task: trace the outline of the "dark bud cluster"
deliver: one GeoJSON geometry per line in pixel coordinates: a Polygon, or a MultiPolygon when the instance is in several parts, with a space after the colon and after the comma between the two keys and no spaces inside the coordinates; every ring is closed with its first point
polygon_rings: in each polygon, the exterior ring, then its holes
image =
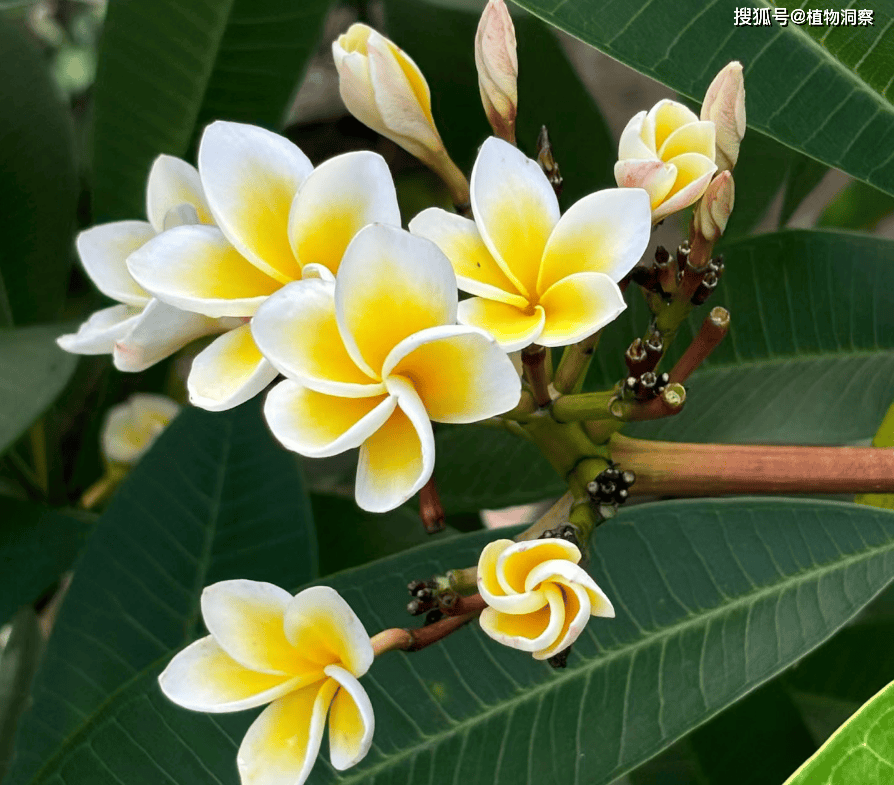
{"type": "Polygon", "coordinates": [[[669,374],[665,373],[657,374],[652,371],[648,371],[638,376],[628,376],[624,383],[624,393],[634,397],[640,401],[646,401],[660,396],[664,389],[670,382],[669,374]]]}
{"type": "Polygon", "coordinates": [[[546,530],[539,535],[538,539],[546,539],[550,538],[561,539],[568,541],[575,545],[581,550],[581,544],[578,537],[577,528],[570,524],[562,524],[553,529],[546,530]]]}
{"type": "Polygon", "coordinates": [[[571,645],[547,659],[548,664],[555,669],[563,669],[567,667],[567,661],[572,647],[571,645]]]}
{"type": "Polygon", "coordinates": [[[710,261],[704,270],[703,275],[691,299],[692,304],[697,305],[703,304],[716,288],[724,269],[723,256],[718,256],[710,261]]]}
{"type": "Polygon", "coordinates": [[[588,493],[592,501],[599,504],[614,505],[622,504],[629,497],[629,489],[635,481],[635,473],[629,470],[623,471],[612,465],[600,473],[587,486],[588,493]]]}

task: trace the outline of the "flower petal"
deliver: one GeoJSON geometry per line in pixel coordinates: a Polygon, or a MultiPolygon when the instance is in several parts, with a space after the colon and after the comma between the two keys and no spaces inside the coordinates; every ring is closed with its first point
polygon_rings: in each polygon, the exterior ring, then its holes
{"type": "Polygon", "coordinates": [[[542,294],[558,281],[575,273],[586,272],[603,273],[616,282],[621,280],[637,263],[646,249],[651,237],[651,209],[648,196],[642,188],[619,188],[603,190],[589,195],[574,204],[560,219],[547,243],[537,283],[537,292],[542,294]]]}
{"type": "Polygon", "coordinates": [[[162,232],[166,227],[165,220],[169,212],[183,205],[188,205],[194,208],[198,221],[204,224],[214,223],[205,198],[198,171],[184,160],[168,155],[159,155],[152,164],[147,185],[147,211],[149,220],[156,232],[162,232]]]}
{"type": "Polygon", "coordinates": [[[686,153],[675,157],[668,163],[675,166],[677,170],[677,177],[674,185],[663,203],[653,210],[653,223],[665,217],[692,204],[701,197],[709,185],[717,167],[712,160],[697,153],[686,153]]]}
{"type": "Polygon", "coordinates": [[[337,326],[334,299],[335,283],[320,279],[308,279],[289,284],[268,298],[252,319],[251,330],[259,349],[281,373],[315,391],[343,397],[366,397],[386,392],[383,384],[371,378],[361,370],[347,352],[337,326]]]}
{"type": "Polygon", "coordinates": [[[498,611],[511,614],[531,613],[545,606],[548,600],[541,592],[508,593],[498,578],[496,569],[498,561],[506,551],[518,545],[511,540],[496,540],[485,546],[479,559],[477,574],[477,581],[480,594],[487,604],[498,611]]]}
{"type": "Polygon", "coordinates": [[[478,329],[457,325],[430,328],[410,336],[397,345],[387,358],[383,370],[385,377],[394,374],[409,379],[424,405],[430,419],[438,422],[471,423],[505,412],[517,405],[521,393],[520,380],[511,361],[490,335],[478,329]]]}
{"type": "Polygon", "coordinates": [[[66,351],[77,354],[94,355],[112,353],[117,342],[131,331],[142,313],[142,309],[124,305],[116,305],[94,312],[85,322],[80,325],[76,333],[61,335],[56,340],[57,344],[66,351]]]}
{"type": "Polygon", "coordinates": [[[395,397],[385,394],[362,398],[334,396],[312,390],[299,383],[287,379],[274,387],[268,395],[264,405],[265,418],[275,437],[288,449],[308,457],[328,457],[359,446],[388,420],[396,406],[395,397]]]}
{"type": "Polygon", "coordinates": [[[653,210],[661,203],[670,191],[676,181],[677,173],[676,167],[659,160],[642,160],[630,159],[615,163],[614,171],[616,182],[623,188],[641,188],[647,191],[653,210]]]}
{"type": "Polygon", "coordinates": [[[231,243],[258,268],[282,283],[301,278],[300,266],[293,255],[288,233],[290,207],[300,187],[312,170],[312,164],[300,149],[283,137],[259,127],[232,122],[216,121],[206,128],[201,141],[198,156],[198,166],[209,205],[216,222],[231,243]]]}
{"type": "Polygon", "coordinates": [[[384,225],[371,225],[360,231],[350,243],[342,261],[335,293],[337,323],[347,350],[358,366],[378,379],[386,357],[400,341],[416,332],[430,327],[455,323],[458,299],[455,276],[448,260],[434,243],[397,228],[384,225]]]}
{"type": "MultiPolygon", "coordinates": [[[[560,563],[576,566],[581,557],[580,549],[572,543],[555,538],[539,540],[522,541],[503,551],[497,561],[495,570],[497,579],[506,594],[527,592],[534,590],[539,582],[545,578],[541,577],[539,581],[528,580],[528,575],[542,563],[560,563]]],[[[542,574],[542,570],[537,573],[542,574]]]]}
{"type": "Polygon", "coordinates": [[[569,345],[591,335],[618,317],[627,307],[620,290],[611,278],[601,273],[575,273],[553,284],[539,299],[545,314],[545,319],[542,333],[538,339],[539,343],[548,347],[569,345]]]}
{"type": "Polygon", "coordinates": [[[699,122],[699,117],[681,103],[668,99],[662,99],[648,113],[648,118],[654,128],[654,135],[656,150],[660,150],[667,138],[677,129],[685,125],[699,122]]]}
{"type": "Polygon", "coordinates": [[[164,694],[175,703],[188,709],[213,713],[236,711],[261,706],[295,689],[299,684],[298,678],[287,675],[261,673],[245,668],[228,655],[210,635],[191,644],[175,656],[159,677],[159,684],[164,694]]]}
{"type": "Polygon", "coordinates": [[[220,321],[202,315],[181,310],[153,298],[133,324],[132,329],[115,342],[113,356],[115,367],[119,370],[127,372],[140,372],[159,362],[200,337],[224,330],[220,321]]]}
{"type": "Polygon", "coordinates": [[[482,238],[499,266],[526,297],[534,294],[542,256],[548,239],[559,219],[559,205],[552,187],[538,164],[509,143],[491,136],[483,144],[473,168],[470,187],[473,213],[482,238]]]}
{"type": "Polygon", "coordinates": [[[93,227],[81,232],[76,239],[76,247],[82,263],[88,275],[100,291],[115,300],[130,306],[139,307],[145,305],[150,298],[149,293],[135,281],[126,264],[128,256],[155,236],[155,232],[149,223],[138,221],[122,221],[93,227]]]}
{"type": "Polygon", "coordinates": [[[431,424],[422,402],[410,383],[394,375],[385,382],[398,404],[387,421],[362,444],[355,486],[356,501],[362,509],[373,512],[385,512],[395,508],[407,500],[430,479],[434,466],[434,439],[431,424]]]}
{"type": "Polygon", "coordinates": [[[211,411],[224,411],[244,403],[265,389],[277,377],[277,371],[260,353],[251,335],[250,325],[246,324],[222,334],[194,358],[187,382],[190,402],[195,406],[211,411]]]}
{"type": "Polygon", "coordinates": [[[217,228],[204,226],[180,226],[160,234],[129,257],[128,266],[133,276],[158,298],[176,307],[214,317],[227,316],[251,316],[263,300],[280,287],[280,283],[256,268],[231,245],[217,228]]]}
{"type": "Polygon", "coordinates": [[[591,606],[590,614],[608,617],[614,617],[614,609],[607,597],[589,574],[577,564],[564,560],[551,560],[542,563],[533,568],[526,578],[525,585],[532,589],[543,581],[551,581],[566,585],[573,584],[581,587],[587,592],[591,606]]]}
{"type": "Polygon", "coordinates": [[[679,127],[670,134],[662,145],[658,155],[661,159],[668,161],[677,156],[686,153],[698,153],[713,161],[715,154],[715,124],[710,121],[698,121],[679,127]]]}
{"type": "Polygon", "coordinates": [[[410,221],[409,230],[414,234],[432,241],[440,248],[450,261],[456,274],[458,287],[464,291],[490,299],[496,300],[524,308],[528,301],[518,293],[516,285],[508,278],[484,243],[474,221],[438,208],[427,208],[410,221]]]}
{"type": "Polygon", "coordinates": [[[536,306],[531,314],[513,305],[479,297],[474,297],[460,302],[458,310],[458,319],[462,324],[480,328],[491,334],[505,352],[512,352],[523,348],[538,340],[543,330],[545,316],[543,307],[536,306]]]}
{"type": "MultiPolygon", "coordinates": [[[[339,665],[356,678],[366,673],[374,660],[374,654],[369,636],[359,618],[338,592],[327,586],[316,586],[302,591],[289,600],[284,619],[285,633],[291,645],[309,659],[324,666],[339,665]]],[[[326,667],[327,675],[332,675],[326,667]]]]}
{"type": "Polygon", "coordinates": [[[324,162],[309,175],[292,202],[289,218],[288,229],[291,247],[300,266],[311,264],[323,266],[333,273],[337,272],[347,246],[359,230],[368,224],[382,223],[400,227],[401,221],[395,188],[386,162],[380,155],[367,151],[356,151],[337,156],[324,162]]]}
{"type": "Polygon", "coordinates": [[[339,683],[340,687],[331,704],[329,724],[330,757],[333,767],[337,770],[344,770],[354,765],[364,758],[371,746],[375,723],[372,705],[366,692],[357,679],[350,673],[337,665],[330,665],[325,668],[326,674],[339,683]]]}
{"type": "Polygon", "coordinates": [[[482,612],[480,619],[481,628],[488,636],[506,645],[523,651],[534,652],[542,649],[552,643],[562,630],[565,619],[565,606],[562,591],[557,587],[549,584],[543,587],[542,593],[547,603],[537,610],[529,613],[513,614],[501,612],[492,607],[485,608],[482,612]]]}
{"type": "Polygon", "coordinates": [[[202,616],[208,631],[225,652],[242,666],[261,673],[299,676],[303,685],[322,678],[322,667],[304,656],[286,637],[284,623],[285,614],[292,597],[288,592],[272,584],[244,579],[221,581],[205,588],[201,597],[202,616]]]}
{"type": "Polygon", "coordinates": [[[589,620],[590,612],[590,601],[587,593],[582,587],[572,583],[563,585],[552,583],[544,587],[544,591],[557,590],[561,592],[563,607],[563,617],[562,624],[551,641],[541,649],[534,652],[533,657],[539,660],[544,660],[562,651],[572,644],[580,635],[589,620]]]}
{"type": "Polygon", "coordinates": [[[312,685],[295,691],[277,700],[264,710],[250,727],[241,744],[237,756],[237,764],[242,785],[302,785],[309,775],[320,749],[327,711],[339,686],[331,677],[320,685],[312,685]]]}
{"type": "Polygon", "coordinates": [[[648,113],[644,110],[632,117],[623,130],[619,142],[619,149],[618,158],[623,161],[629,159],[647,159],[654,158],[657,153],[656,149],[650,147],[647,140],[643,136],[643,125],[648,113]]]}

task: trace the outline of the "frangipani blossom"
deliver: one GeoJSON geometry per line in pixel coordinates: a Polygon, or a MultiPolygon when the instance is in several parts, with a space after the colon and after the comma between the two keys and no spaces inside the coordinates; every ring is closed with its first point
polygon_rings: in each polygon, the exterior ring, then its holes
{"type": "Polygon", "coordinates": [[[489,543],[483,550],[478,563],[478,588],[488,606],[481,613],[480,625],[488,636],[508,646],[532,653],[535,659],[546,659],[564,650],[574,642],[583,630],[590,616],[614,617],[614,610],[609,600],[585,570],[578,565],[582,554],[577,546],[565,540],[551,538],[518,542],[506,539],[489,543]]]}
{"type": "Polygon", "coordinates": [[[709,120],[701,120],[685,106],[672,100],[660,100],[649,112],[641,111],[630,120],[622,133],[619,144],[619,159],[614,168],[615,179],[620,187],[646,189],[651,202],[652,221],[657,223],[669,215],[691,205],[703,195],[717,167],[715,161],[715,124],[709,120]]]}
{"type": "Polygon", "coordinates": [[[374,224],[360,231],[347,247],[336,281],[306,280],[288,285],[267,300],[252,320],[252,331],[260,349],[287,379],[271,390],[265,404],[265,415],[272,432],[287,448],[310,457],[332,456],[351,448],[361,447],[356,484],[356,502],[367,511],[384,512],[402,504],[428,481],[434,468],[434,439],[430,420],[451,423],[474,422],[510,410],[520,398],[520,380],[510,360],[489,335],[477,329],[456,325],[457,299],[456,280],[448,261],[435,245],[395,227],[374,224]]]}
{"type": "Polygon", "coordinates": [[[290,281],[313,277],[333,279],[347,245],[360,228],[374,221],[400,225],[396,195],[386,163],[378,154],[363,151],[337,156],[314,169],[300,149],[283,137],[255,126],[216,121],[205,130],[198,153],[199,170],[215,226],[183,226],[165,233],[132,254],[127,263],[135,279],[164,302],[212,317],[237,317],[237,326],[218,338],[195,358],[188,380],[191,403],[209,410],[225,410],[248,400],[273,381],[277,373],[254,344],[248,322],[265,299],[290,281]]]}
{"type": "Polygon", "coordinates": [[[649,200],[644,192],[631,189],[612,189],[593,193],[575,203],[561,219],[556,195],[539,165],[505,141],[492,137],[484,143],[474,166],[471,181],[471,202],[475,221],[433,207],[423,211],[410,222],[410,232],[433,241],[451,260],[460,289],[476,296],[459,303],[458,321],[489,331],[506,351],[518,350],[534,342],[550,347],[571,344],[589,336],[616,318],[626,306],[616,282],[630,271],[644,252],[650,236],[649,200]]]}
{"type": "Polygon", "coordinates": [[[57,341],[60,347],[71,353],[92,355],[112,353],[114,364],[119,370],[133,372],[141,371],[162,360],[197,338],[227,329],[222,322],[160,302],[134,280],[126,265],[127,257],[157,235],[182,224],[208,223],[212,220],[197,171],[187,163],[171,156],[160,155],[151,168],[147,186],[147,212],[149,221],[122,221],[96,226],[81,232],[75,241],[78,253],[85,270],[100,291],[120,304],[96,312],[78,328],[77,333],[60,336],[57,341]]]}
{"type": "Polygon", "coordinates": [[[179,413],[180,407],[178,403],[166,396],[143,393],[138,393],[133,395],[126,401],[110,409],[105,418],[101,429],[100,438],[101,449],[104,459],[113,464],[128,466],[135,464],[149,449],[159,435],[179,413]]]}
{"type": "Polygon", "coordinates": [[[300,785],[307,779],[320,748],[327,714],[329,718],[330,759],[334,768],[344,770],[360,761],[369,750],[375,725],[371,703],[358,678],[367,672],[374,658],[371,642],[359,618],[335,590],[324,586],[311,587],[293,596],[275,585],[247,580],[229,580],[205,588],[201,598],[202,615],[209,634],[177,654],[159,677],[160,688],[170,700],[190,710],[216,713],[243,710],[270,703],[249,728],[236,756],[242,785],[300,785]]]}

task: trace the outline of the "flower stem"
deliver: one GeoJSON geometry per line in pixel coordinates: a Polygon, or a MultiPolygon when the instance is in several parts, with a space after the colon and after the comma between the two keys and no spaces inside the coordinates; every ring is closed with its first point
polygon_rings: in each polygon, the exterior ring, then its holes
{"type": "Polygon", "coordinates": [[[670,372],[670,382],[684,383],[695,369],[696,370],[721,342],[728,332],[730,324],[730,314],[724,307],[718,307],[713,308],[702,324],[698,334],[683,354],[670,372]]]}
{"type": "Polygon", "coordinates": [[[547,366],[547,348],[536,344],[532,344],[522,350],[522,361],[526,379],[530,385],[534,401],[538,407],[546,407],[551,401],[549,390],[549,382],[547,366]]]}
{"type": "Polygon", "coordinates": [[[736,494],[849,493],[894,492],[894,450],[885,448],[767,445],[737,445],[674,443],[634,439],[617,434],[610,441],[612,458],[625,468],[635,472],[637,479],[631,493],[682,496],[711,496],[736,494]]]}
{"type": "Polygon", "coordinates": [[[582,386],[593,355],[600,339],[601,331],[599,331],[575,344],[570,345],[565,348],[554,378],[554,386],[557,391],[564,394],[579,392],[582,386]]]}
{"type": "Polygon", "coordinates": [[[378,656],[388,651],[401,650],[412,652],[420,650],[448,636],[478,616],[486,605],[480,595],[461,599],[470,610],[462,615],[450,616],[428,625],[416,629],[398,628],[393,628],[382,631],[371,638],[374,654],[378,656]]]}
{"type": "Polygon", "coordinates": [[[445,512],[438,493],[434,478],[432,476],[420,491],[420,517],[428,534],[438,533],[445,528],[445,512]]]}

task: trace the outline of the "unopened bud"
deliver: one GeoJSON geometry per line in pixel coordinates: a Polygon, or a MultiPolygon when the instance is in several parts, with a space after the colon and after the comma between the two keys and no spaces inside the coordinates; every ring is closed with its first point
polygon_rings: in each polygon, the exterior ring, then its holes
{"type": "Polygon", "coordinates": [[[482,13],[476,34],[474,51],[481,99],[490,124],[497,136],[510,143],[515,144],[515,122],[517,111],[517,87],[518,65],[514,27],[504,0],[490,0],[482,13]]]}
{"type": "Polygon", "coordinates": [[[695,231],[712,243],[717,241],[725,230],[734,205],[734,182],[731,172],[727,170],[722,172],[712,180],[705,194],[696,206],[693,216],[695,231]]]}
{"type": "Polygon", "coordinates": [[[741,63],[733,61],[719,72],[707,90],[701,111],[701,119],[714,121],[715,125],[716,162],[720,171],[733,169],[737,161],[741,141],[746,129],[745,96],[744,83],[741,63]]]}

